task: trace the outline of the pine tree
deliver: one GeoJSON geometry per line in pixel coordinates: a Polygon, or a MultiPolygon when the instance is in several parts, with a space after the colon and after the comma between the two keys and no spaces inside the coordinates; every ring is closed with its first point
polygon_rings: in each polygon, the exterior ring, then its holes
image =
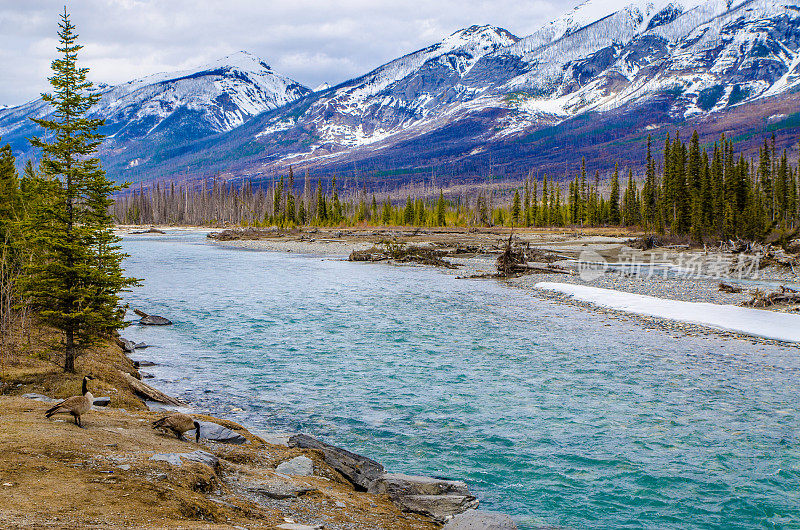
{"type": "Polygon", "coordinates": [[[623,214],[624,224],[627,226],[632,226],[639,223],[639,210],[640,212],[637,186],[630,168],[628,171],[628,180],[623,200],[623,214]]]}
{"type": "Polygon", "coordinates": [[[620,199],[619,181],[618,168],[619,164],[617,162],[611,180],[611,186],[609,206],[609,220],[611,224],[619,224],[620,220],[619,197],[620,199]]]}
{"type": "Polygon", "coordinates": [[[774,219],[774,212],[772,171],[770,159],[770,151],[766,138],[760,152],[758,176],[760,181],[764,204],[764,214],[769,223],[774,219]]]}
{"type": "Polygon", "coordinates": [[[413,224],[414,216],[414,208],[412,200],[408,195],[405,207],[403,217],[403,225],[409,225],[413,224]]]}
{"type": "Polygon", "coordinates": [[[519,226],[520,222],[521,208],[521,199],[518,188],[515,192],[512,205],[511,213],[511,217],[514,225],[519,226]]]}
{"type": "Polygon", "coordinates": [[[15,165],[15,158],[12,153],[11,147],[8,144],[0,148],[0,244],[5,244],[10,236],[11,224],[16,218],[19,207],[20,195],[18,177],[15,165]]]}
{"type": "Polygon", "coordinates": [[[387,196],[384,201],[382,211],[382,215],[381,220],[384,225],[389,225],[391,222],[392,214],[392,210],[390,198],[387,196]]]}
{"type": "Polygon", "coordinates": [[[446,226],[446,221],[445,217],[446,211],[446,205],[443,194],[443,192],[440,188],[440,193],[439,198],[437,202],[436,213],[436,222],[437,226],[446,226]]]}
{"type": "Polygon", "coordinates": [[[648,134],[647,144],[646,163],[646,175],[645,182],[642,193],[643,212],[643,223],[646,229],[651,229],[656,223],[656,210],[657,206],[656,195],[656,185],[655,168],[651,150],[651,138],[648,134]]]}
{"type": "Polygon", "coordinates": [[[524,183],[524,188],[523,211],[523,223],[525,227],[530,226],[530,178],[528,177],[524,183]]]}
{"type": "Polygon", "coordinates": [[[543,180],[542,193],[541,216],[541,226],[549,226],[551,222],[550,213],[550,209],[548,204],[549,200],[548,189],[548,176],[546,173],[543,180]]]}
{"type": "Polygon", "coordinates": [[[326,224],[328,218],[327,205],[325,197],[322,190],[322,186],[321,179],[318,179],[317,186],[316,194],[317,200],[317,217],[318,223],[322,225],[326,224]]]}
{"type": "Polygon", "coordinates": [[[42,150],[41,168],[51,183],[49,196],[44,197],[33,213],[36,228],[31,240],[40,253],[31,262],[25,283],[25,290],[42,320],[63,332],[65,339],[65,371],[74,373],[76,357],[81,350],[115,329],[124,327],[123,313],[118,307],[120,292],[136,284],[136,280],[123,277],[121,263],[124,256],[118,248],[119,238],[113,234],[113,221],[109,212],[111,194],[120,188],[108,181],[98,159],[93,156],[102,140],[96,129],[103,125],[103,120],[86,118],[86,112],[100,97],[89,92],[92,85],[86,80],[87,68],[77,68],[77,52],[83,47],[76,43],[77,36],[65,7],[59,26],[59,45],[57,49],[62,56],[52,62],[54,74],[50,79],[54,94],[43,94],[43,100],[54,108],[53,117],[33,120],[47,131],[52,140],[48,142],[36,137],[30,140],[32,145],[42,150]]]}

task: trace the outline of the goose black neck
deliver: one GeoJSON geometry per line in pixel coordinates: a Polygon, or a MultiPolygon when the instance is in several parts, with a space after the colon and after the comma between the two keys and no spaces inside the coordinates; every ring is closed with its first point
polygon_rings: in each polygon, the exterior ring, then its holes
{"type": "Polygon", "coordinates": [[[88,384],[87,386],[88,380],[85,376],[83,379],[82,388],[82,395],[84,395],[87,393],[88,389],[88,384]]]}

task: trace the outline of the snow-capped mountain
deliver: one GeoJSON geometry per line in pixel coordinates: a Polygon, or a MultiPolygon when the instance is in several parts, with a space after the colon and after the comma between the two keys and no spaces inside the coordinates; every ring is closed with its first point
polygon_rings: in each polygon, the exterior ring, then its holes
{"type": "Polygon", "coordinates": [[[291,109],[270,119],[259,133],[259,138],[299,126],[317,141],[309,148],[324,152],[373,143],[407,125],[436,114],[452,102],[467,99],[480,90],[465,87],[459,83],[481,57],[516,42],[518,38],[503,29],[491,26],[473,26],[454,33],[438,43],[390,62],[360,77],[337,86],[309,104],[304,113],[298,116],[291,109]]]}
{"type": "Polygon", "coordinates": [[[504,30],[489,26],[475,26],[452,34],[440,43],[390,62],[363,76],[343,84],[303,105],[300,113],[296,105],[253,123],[262,127],[252,133],[270,150],[290,144],[277,162],[273,156],[268,164],[338,164],[337,159],[380,157],[419,138],[446,134],[448,150],[457,142],[469,148],[461,157],[489,149],[483,144],[512,140],[590,112],[600,113],[665,101],[664,115],[651,115],[654,122],[689,120],[765,97],[791,93],[800,87],[800,6],[799,0],[635,0],[626,4],[613,0],[589,0],[521,40],[504,30]]]}
{"type": "MultiPolygon", "coordinates": [[[[294,165],[325,173],[368,166],[375,174],[444,166],[453,174],[476,174],[501,168],[505,175],[522,175],[533,169],[562,171],[581,156],[601,158],[613,166],[612,158],[625,156],[624,145],[662,131],[693,127],[709,135],[728,134],[753,139],[767,129],[793,133],[800,128],[800,0],[589,0],[521,39],[496,26],[474,26],[452,33],[442,41],[389,62],[361,76],[335,86],[320,85],[314,91],[272,72],[264,63],[244,52],[199,69],[175,74],[161,74],[115,87],[97,87],[103,98],[94,112],[108,120],[104,164],[119,181],[169,177],[177,166],[190,177],[224,173],[227,177],[257,178],[294,165]]],[[[42,103],[0,110],[0,137],[23,136],[12,128],[43,111],[42,103]]]]}
{"type": "Polygon", "coordinates": [[[481,87],[491,79],[498,93],[520,93],[514,103],[532,119],[541,111],[566,117],[592,110],[606,110],[668,92],[677,96],[671,110],[674,116],[684,118],[720,109],[762,96],[777,94],[798,85],[798,50],[800,35],[800,9],[796,1],[765,0],[637,0],[616,11],[608,0],[589,0],[570,13],[514,45],[485,58],[473,71],[481,87]],[[584,23],[599,15],[595,22],[584,23]]]}
{"type": "MultiPolygon", "coordinates": [[[[123,146],[127,140],[167,136],[176,139],[195,139],[210,134],[228,131],[239,126],[255,115],[282,106],[312,92],[308,88],[289,78],[276,74],[267,63],[247,52],[238,52],[202,67],[183,71],[156,74],[115,86],[100,84],[93,89],[102,98],[90,111],[90,116],[107,120],[103,131],[108,137],[105,146],[123,146]]],[[[52,109],[39,99],[21,106],[0,110],[0,136],[9,137],[32,134],[32,125],[28,118],[45,116],[52,109]]]]}

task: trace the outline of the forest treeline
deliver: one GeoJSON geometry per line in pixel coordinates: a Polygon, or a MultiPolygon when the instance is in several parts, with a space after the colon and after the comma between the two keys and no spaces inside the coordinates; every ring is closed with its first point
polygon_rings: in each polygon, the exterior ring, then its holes
{"type": "Polygon", "coordinates": [[[642,147],[645,171],[637,179],[630,168],[620,175],[619,164],[612,173],[601,178],[599,170],[591,174],[584,159],[572,177],[556,180],[545,174],[541,179],[530,176],[517,186],[502,190],[480,185],[462,193],[421,196],[381,194],[380,200],[364,189],[339,192],[335,176],[330,182],[314,179],[306,172],[301,185],[291,170],[265,187],[253,187],[247,182],[237,188],[215,180],[198,185],[170,184],[137,189],[117,198],[112,209],[116,220],[124,224],[280,226],[312,225],[329,226],[365,224],[431,226],[638,226],[646,230],[689,236],[696,241],[735,238],[758,239],[774,228],[796,228],[800,214],[798,194],[798,166],[789,162],[786,151],[776,153],[775,138],[765,139],[757,157],[744,157],[724,135],[711,146],[700,146],[696,130],[687,143],[677,133],[664,139],[663,158],[655,160],[650,136],[642,147]]]}

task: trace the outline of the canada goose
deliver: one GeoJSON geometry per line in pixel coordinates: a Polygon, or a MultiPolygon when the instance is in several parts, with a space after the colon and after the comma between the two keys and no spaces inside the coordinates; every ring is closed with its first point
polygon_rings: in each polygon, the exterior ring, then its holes
{"type": "Polygon", "coordinates": [[[182,413],[174,413],[152,423],[153,428],[158,428],[167,429],[173,432],[177,438],[183,440],[184,433],[193,429],[197,430],[195,436],[197,444],[200,440],[200,424],[189,415],[182,413]]]}
{"type": "Polygon", "coordinates": [[[82,395],[70,397],[62,401],[46,411],[45,416],[48,418],[57,413],[70,413],[74,418],[76,425],[82,428],[81,416],[90,410],[93,403],[94,397],[88,389],[88,381],[95,379],[90,374],[83,377],[82,390],[82,395]]]}

